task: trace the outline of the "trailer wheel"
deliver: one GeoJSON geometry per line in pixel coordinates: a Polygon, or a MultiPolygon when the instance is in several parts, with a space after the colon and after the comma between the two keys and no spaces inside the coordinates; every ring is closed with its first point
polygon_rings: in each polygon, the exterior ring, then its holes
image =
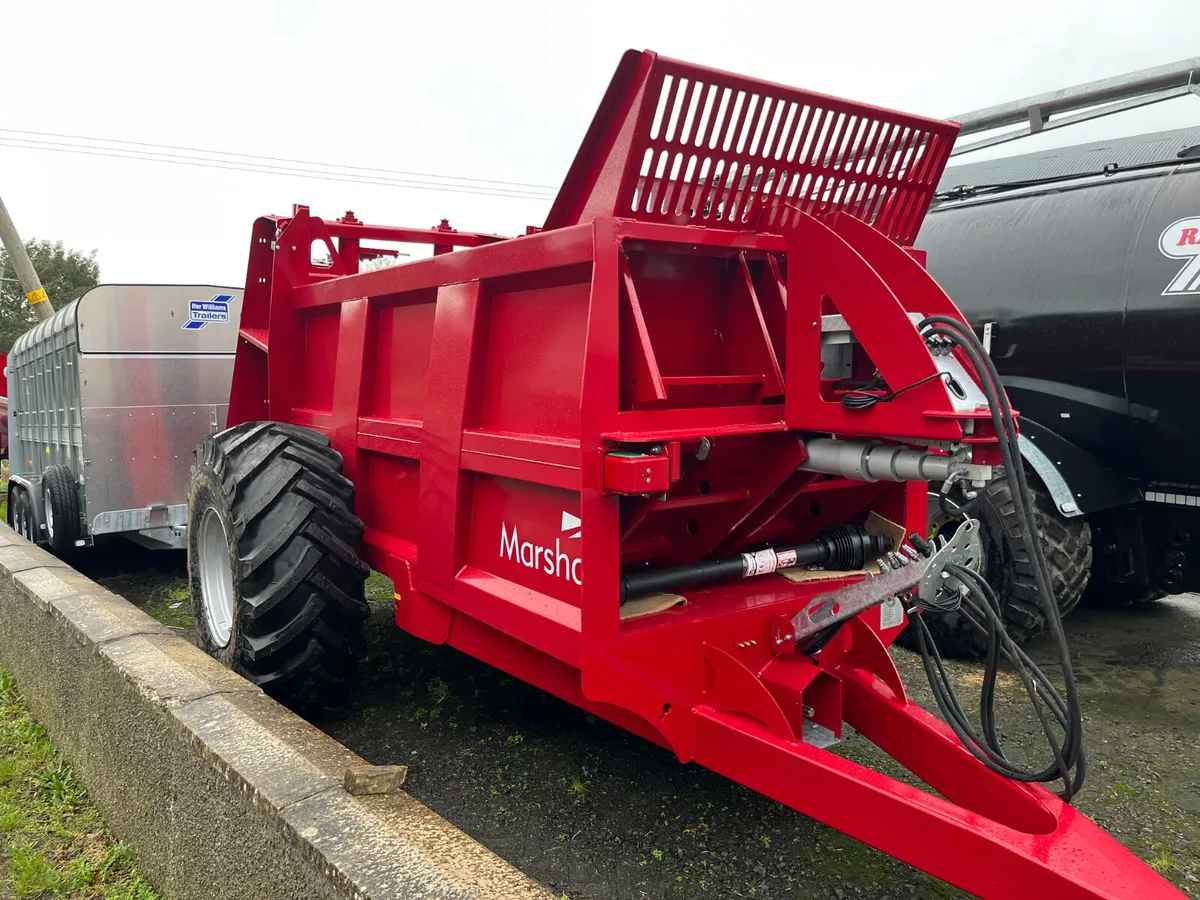
{"type": "Polygon", "coordinates": [[[18,491],[18,529],[21,536],[30,541],[36,543],[37,538],[34,528],[33,504],[28,492],[22,489],[18,491]]]}
{"type": "MultiPolygon", "coordinates": [[[[980,520],[984,557],[981,573],[1001,598],[1003,622],[1010,637],[1022,646],[1044,632],[1048,625],[1037,590],[1030,553],[1017,518],[1013,488],[1006,476],[993,479],[979,499],[974,515],[980,520]]],[[[1083,517],[1062,518],[1044,486],[1030,473],[1029,484],[1035,523],[1040,534],[1060,615],[1065,617],[1080,601],[1089,580],[1092,556],[1090,526],[1083,517]]],[[[977,657],[987,653],[986,637],[978,633],[959,613],[922,614],[941,654],[960,657],[977,657]]],[[[940,495],[930,492],[930,533],[955,526],[954,520],[942,513],[938,504],[940,495]]],[[[900,643],[914,649],[917,645],[914,627],[907,627],[901,636],[900,643]]]]}
{"type": "Polygon", "coordinates": [[[73,551],[80,532],[80,511],[79,496],[74,477],[66,466],[59,464],[48,467],[42,474],[44,517],[47,542],[52,552],[61,557],[73,551]]]}
{"type": "Polygon", "coordinates": [[[17,534],[26,539],[32,541],[31,510],[29,499],[24,489],[14,486],[10,496],[10,501],[8,517],[10,525],[17,534]]]}
{"type": "Polygon", "coordinates": [[[353,514],[354,486],[343,474],[341,457],[322,435],[293,425],[249,422],[205,438],[196,452],[189,497],[188,570],[199,639],[204,650],[286,705],[316,711],[343,696],[357,677],[357,663],[363,652],[362,627],[369,613],[363,589],[369,569],[359,556],[364,524],[353,514]]]}

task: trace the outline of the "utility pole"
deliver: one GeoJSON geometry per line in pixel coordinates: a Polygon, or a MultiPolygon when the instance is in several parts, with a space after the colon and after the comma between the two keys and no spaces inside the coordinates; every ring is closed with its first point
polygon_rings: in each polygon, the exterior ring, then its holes
{"type": "Polygon", "coordinates": [[[42,321],[53,315],[54,309],[43,287],[1,197],[0,199],[0,238],[24,290],[30,306],[38,320],[42,321]]]}

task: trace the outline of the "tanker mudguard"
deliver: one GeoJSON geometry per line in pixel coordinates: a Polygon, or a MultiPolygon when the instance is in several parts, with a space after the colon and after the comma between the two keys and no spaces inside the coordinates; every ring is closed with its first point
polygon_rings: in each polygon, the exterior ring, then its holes
{"type": "Polygon", "coordinates": [[[1021,450],[1024,460],[1036,473],[1047,489],[1060,513],[1067,518],[1130,505],[1138,501],[1140,496],[1135,484],[1119,475],[1093,456],[1044,426],[1026,417],[1021,418],[1021,450]]]}
{"type": "Polygon", "coordinates": [[[970,550],[926,545],[928,487],[921,481],[858,479],[807,467],[809,440],[869,441],[937,455],[951,451],[962,476],[984,485],[1016,439],[1002,446],[978,371],[944,334],[964,316],[910,251],[953,145],[958,126],[630,50],[624,55],[543,228],[509,240],[481,233],[365,225],[352,215],[325,221],[303,207],[254,223],[229,416],[245,440],[289,440],[250,423],[272,420],[325,435],[350,483],[365,561],[394,580],[396,623],[422,639],[448,644],[897,857],[984,898],[1180,899],[1173,886],[1043,784],[1008,777],[980,762],[946,723],[910,701],[888,650],[916,607],[917,583],[939,585],[943,562],[968,565],[970,550]],[[933,789],[922,790],[826,750],[848,723],[933,789]],[[434,255],[362,273],[363,242],[428,242],[434,255]],[[894,550],[858,568],[812,572],[800,561],[849,558],[863,548],[894,550]],[[329,264],[312,263],[316,243],[329,264]],[[660,592],[635,596],[639,583],[660,592]]]}

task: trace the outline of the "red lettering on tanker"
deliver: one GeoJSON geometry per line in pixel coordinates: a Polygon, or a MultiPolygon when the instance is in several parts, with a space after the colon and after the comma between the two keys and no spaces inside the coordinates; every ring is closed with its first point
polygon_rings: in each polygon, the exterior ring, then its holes
{"type": "Polygon", "coordinates": [[[1185,261],[1183,266],[1163,291],[1163,296],[1178,295],[1200,294],[1200,217],[1189,217],[1172,223],[1160,235],[1159,248],[1163,255],[1173,259],[1185,261]]]}

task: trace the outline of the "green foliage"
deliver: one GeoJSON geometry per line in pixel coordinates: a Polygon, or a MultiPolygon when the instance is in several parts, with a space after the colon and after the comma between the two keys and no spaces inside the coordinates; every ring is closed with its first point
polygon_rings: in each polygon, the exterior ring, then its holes
{"type": "Polygon", "coordinates": [[[130,846],[115,840],[102,823],[69,765],[55,750],[44,728],[29,715],[9,674],[0,669],[0,897],[29,900],[158,900],[158,896],[135,869],[130,846]]]}
{"type": "MultiPolygon", "coordinates": [[[[61,308],[98,283],[99,269],[95,249],[87,255],[65,248],[62,242],[53,242],[46,240],[31,240],[25,244],[34,268],[55,308],[61,308]]],[[[16,339],[36,321],[25,299],[25,293],[17,278],[7,253],[0,248],[0,352],[8,353],[16,339]]]]}
{"type": "Polygon", "coordinates": [[[59,758],[56,762],[34,773],[32,779],[42,800],[55,808],[64,807],[74,807],[83,800],[83,791],[76,779],[70,765],[59,758]]]}

